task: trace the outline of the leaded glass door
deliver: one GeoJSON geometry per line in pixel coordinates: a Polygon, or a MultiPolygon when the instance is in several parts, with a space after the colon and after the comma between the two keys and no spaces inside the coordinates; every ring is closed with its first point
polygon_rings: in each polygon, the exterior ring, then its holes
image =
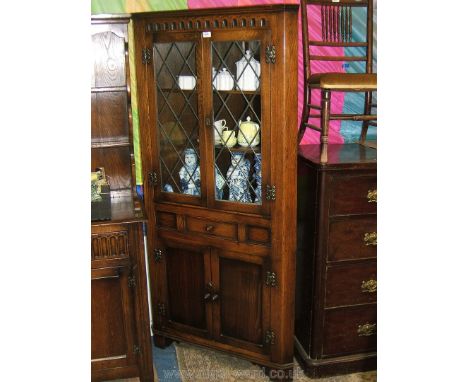
{"type": "Polygon", "coordinates": [[[166,33],[157,36],[153,45],[154,71],[155,90],[157,115],[156,119],[157,143],[157,155],[159,166],[157,198],[162,200],[175,201],[193,204],[202,204],[204,197],[204,161],[201,154],[202,138],[200,131],[200,117],[201,113],[200,88],[200,34],[181,35],[166,33]]]}
{"type": "Polygon", "coordinates": [[[268,35],[267,31],[249,31],[249,33],[232,31],[217,31],[210,40],[209,49],[211,76],[209,85],[208,110],[208,118],[211,123],[211,130],[207,137],[211,147],[208,162],[213,164],[208,177],[213,176],[212,190],[208,190],[209,200],[215,208],[230,210],[266,214],[269,210],[268,205],[265,201],[264,189],[270,178],[270,104],[269,100],[270,84],[270,65],[266,63],[264,58],[268,35]]]}

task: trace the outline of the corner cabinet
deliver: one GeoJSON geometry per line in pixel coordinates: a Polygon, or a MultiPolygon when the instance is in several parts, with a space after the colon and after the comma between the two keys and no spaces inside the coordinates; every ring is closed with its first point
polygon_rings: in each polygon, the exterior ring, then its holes
{"type": "Polygon", "coordinates": [[[163,345],[170,339],[177,339],[226,351],[273,369],[291,369],[293,360],[293,334],[296,204],[297,66],[297,5],[272,5],[138,14],[134,16],[136,61],[145,199],[149,219],[148,242],[151,255],[150,268],[156,339],[156,344],[163,345]]]}
{"type": "Polygon", "coordinates": [[[147,221],[142,206],[136,196],[134,175],[133,149],[128,57],[128,15],[104,15],[92,17],[91,34],[93,68],[91,82],[91,171],[100,168],[104,168],[110,191],[110,206],[103,207],[104,201],[92,202],[92,209],[105,211],[105,214],[94,214],[96,219],[106,220],[91,221],[91,381],[101,381],[122,378],[139,377],[140,382],[154,382],[153,372],[143,232],[143,224],[147,221]]]}

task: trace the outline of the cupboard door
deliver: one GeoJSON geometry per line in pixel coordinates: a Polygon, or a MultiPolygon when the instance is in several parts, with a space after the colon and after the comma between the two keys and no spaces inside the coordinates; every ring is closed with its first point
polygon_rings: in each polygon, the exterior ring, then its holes
{"type": "Polygon", "coordinates": [[[201,56],[200,47],[200,34],[194,33],[177,34],[165,33],[155,33],[153,41],[154,77],[150,83],[151,89],[155,96],[156,117],[154,127],[157,144],[154,154],[159,164],[158,183],[156,189],[156,199],[161,200],[181,202],[201,205],[204,198],[204,160],[201,153],[203,144],[200,131],[201,118],[200,77],[201,56]]]}
{"type": "Polygon", "coordinates": [[[213,328],[214,338],[218,341],[258,353],[267,353],[269,349],[264,346],[264,340],[269,324],[270,300],[270,290],[265,285],[267,266],[267,260],[259,256],[253,256],[213,249],[212,254],[212,269],[215,292],[219,297],[213,302],[213,328]]]}
{"type": "MultiPolygon", "coordinates": [[[[212,314],[210,305],[206,303],[211,274],[210,269],[210,257],[209,250],[195,245],[171,242],[164,242],[163,246],[165,293],[166,298],[165,315],[163,325],[163,331],[175,330],[179,333],[186,333],[208,338],[211,325],[212,314]]],[[[160,315],[161,311],[155,314],[160,315]]]]}
{"type": "Polygon", "coordinates": [[[134,312],[132,290],[132,283],[129,277],[129,266],[92,269],[91,295],[91,348],[92,370],[131,366],[137,364],[134,351],[135,344],[134,321],[133,316],[134,312]]]}
{"type": "Polygon", "coordinates": [[[216,31],[208,41],[207,64],[211,73],[205,71],[207,94],[206,118],[208,122],[206,140],[209,146],[207,161],[210,172],[207,177],[209,206],[222,209],[264,214],[268,212],[268,203],[264,203],[265,186],[269,183],[270,155],[269,151],[270,141],[270,65],[266,63],[265,54],[269,31],[216,31]]]}

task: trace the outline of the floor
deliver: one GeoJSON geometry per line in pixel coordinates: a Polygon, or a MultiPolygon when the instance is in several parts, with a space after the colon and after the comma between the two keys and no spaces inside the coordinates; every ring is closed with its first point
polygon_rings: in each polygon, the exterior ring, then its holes
{"type": "MultiPolygon", "coordinates": [[[[153,347],[153,361],[155,369],[155,382],[246,382],[255,381],[268,382],[269,380],[263,373],[260,367],[255,365],[248,361],[233,357],[218,351],[208,350],[197,346],[184,343],[174,344],[164,349],[153,347]]],[[[295,361],[294,372],[294,382],[310,382],[314,381],[325,382],[377,382],[376,371],[365,372],[319,379],[313,379],[306,377],[299,365],[295,361]]],[[[116,380],[115,382],[139,382],[138,378],[116,380]]]]}

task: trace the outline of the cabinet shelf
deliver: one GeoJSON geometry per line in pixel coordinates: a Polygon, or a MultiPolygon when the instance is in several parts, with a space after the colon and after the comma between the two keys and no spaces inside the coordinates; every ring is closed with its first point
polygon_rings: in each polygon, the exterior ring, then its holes
{"type": "Polygon", "coordinates": [[[260,145],[253,147],[245,147],[238,145],[237,145],[233,147],[229,147],[229,148],[223,145],[214,145],[215,149],[219,150],[224,149],[227,151],[233,152],[234,151],[247,153],[249,152],[260,153],[261,151],[261,145],[260,145]]]}
{"type": "Polygon", "coordinates": [[[116,137],[118,138],[92,139],[91,142],[91,148],[94,149],[106,148],[121,147],[130,146],[130,142],[128,138],[129,137],[116,137]]]}
{"type": "Polygon", "coordinates": [[[111,86],[109,87],[92,87],[91,90],[92,93],[114,92],[127,92],[127,86],[111,86]]]}

